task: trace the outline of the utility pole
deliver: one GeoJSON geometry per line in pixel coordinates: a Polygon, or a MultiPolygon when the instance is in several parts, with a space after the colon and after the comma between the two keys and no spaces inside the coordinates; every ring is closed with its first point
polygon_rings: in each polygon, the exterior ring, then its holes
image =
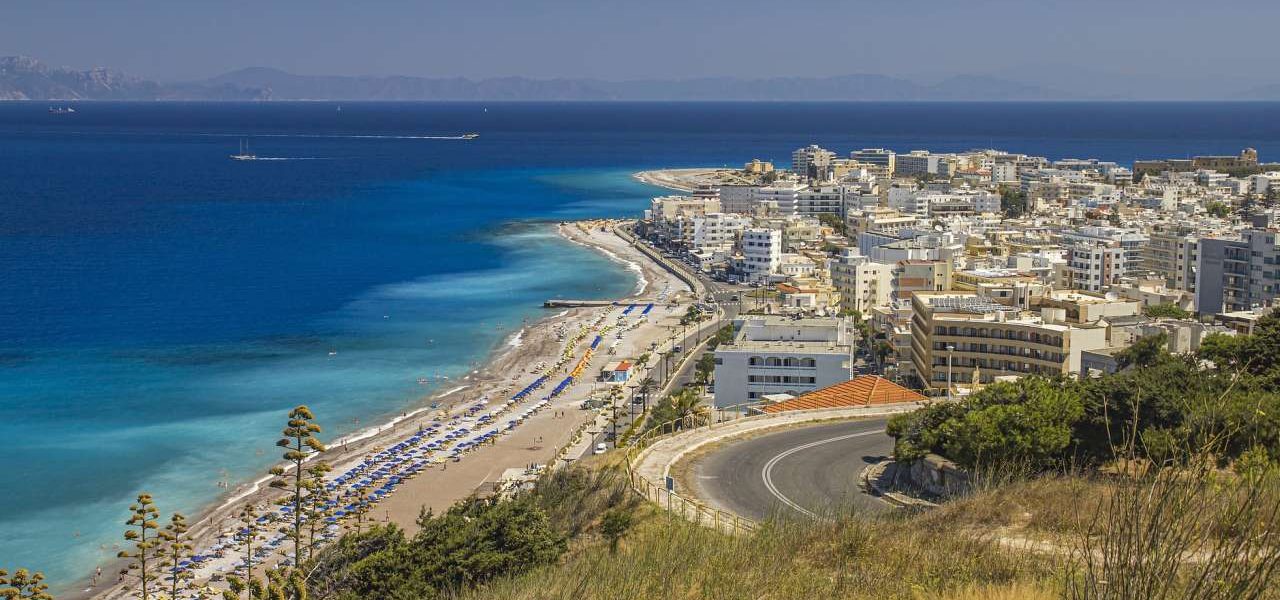
{"type": "Polygon", "coordinates": [[[952,400],[952,370],[953,354],[956,347],[952,344],[948,344],[947,348],[948,354],[947,388],[947,399],[952,400]]]}

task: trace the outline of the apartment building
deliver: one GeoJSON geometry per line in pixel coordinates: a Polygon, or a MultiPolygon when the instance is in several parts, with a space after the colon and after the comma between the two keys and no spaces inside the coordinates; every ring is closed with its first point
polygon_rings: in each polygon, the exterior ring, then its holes
{"type": "Polygon", "coordinates": [[[953,268],[950,260],[903,260],[896,263],[893,273],[893,283],[892,296],[896,299],[907,299],[920,292],[938,292],[950,290],[952,286],[953,268]]]}
{"type": "Polygon", "coordinates": [[[1253,228],[1241,232],[1238,238],[1201,238],[1196,287],[1196,305],[1199,312],[1209,314],[1244,311],[1271,304],[1280,294],[1280,246],[1277,242],[1278,230],[1253,228]]]}
{"type": "Polygon", "coordinates": [[[810,145],[792,152],[792,171],[804,179],[823,180],[827,179],[832,160],[836,157],[835,153],[824,149],[816,145],[810,145]]]}
{"type": "Polygon", "coordinates": [[[874,307],[886,305],[892,297],[893,265],[874,262],[854,249],[846,247],[839,257],[831,260],[828,266],[832,282],[839,294],[841,309],[856,310],[867,316],[874,307]]]}
{"type": "Polygon", "coordinates": [[[651,234],[664,244],[688,244],[693,238],[696,219],[704,217],[710,213],[720,212],[721,208],[720,201],[715,198],[697,198],[690,196],[666,196],[653,198],[645,216],[652,225],[651,234]]]}
{"type": "Polygon", "coordinates": [[[737,331],[732,342],[718,347],[715,352],[715,407],[722,408],[759,400],[768,395],[787,394],[794,396],[849,380],[851,375],[854,334],[848,319],[798,319],[780,316],[749,316],[736,323],[737,331]]]}
{"type": "Polygon", "coordinates": [[[989,383],[997,377],[1035,375],[1053,376],[1079,373],[1081,369],[1081,351],[1107,347],[1106,327],[1095,324],[1073,324],[1025,312],[997,303],[973,293],[959,292],[937,293],[923,292],[912,295],[911,360],[916,375],[925,386],[943,392],[958,385],[965,386],[974,382],[989,383]]]}
{"type": "Polygon", "coordinates": [[[860,162],[879,166],[885,168],[890,175],[894,173],[896,166],[896,154],[891,150],[880,148],[868,148],[852,152],[850,156],[851,158],[860,162]]]}
{"type": "Polygon", "coordinates": [[[1141,250],[1145,270],[1164,279],[1166,286],[1172,289],[1195,293],[1196,271],[1199,255],[1199,238],[1196,227],[1184,224],[1161,224],[1151,228],[1148,233],[1149,241],[1141,250]]]}
{"type": "Polygon", "coordinates": [[[790,181],[779,181],[771,185],[754,189],[752,201],[753,207],[757,209],[763,207],[766,211],[785,216],[795,215],[797,211],[797,199],[800,193],[808,189],[807,185],[790,181]]]}
{"type": "Polygon", "coordinates": [[[744,275],[746,281],[752,282],[767,281],[770,276],[778,272],[781,263],[782,247],[782,232],[774,229],[760,228],[748,228],[743,231],[740,244],[742,252],[742,256],[738,265],[739,269],[744,275]]]}
{"type": "Polygon", "coordinates": [[[731,250],[741,233],[751,225],[751,218],[742,215],[727,213],[709,213],[704,216],[693,218],[692,236],[690,242],[691,249],[698,253],[731,250]]]}
{"type": "Polygon", "coordinates": [[[839,216],[843,214],[844,198],[845,191],[843,186],[827,184],[808,188],[797,193],[795,199],[795,214],[815,217],[822,214],[829,214],[839,216]]]}

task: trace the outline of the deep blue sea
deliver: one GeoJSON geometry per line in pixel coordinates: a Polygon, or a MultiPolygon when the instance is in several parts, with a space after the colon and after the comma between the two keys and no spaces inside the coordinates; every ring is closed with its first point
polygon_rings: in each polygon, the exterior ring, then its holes
{"type": "Polygon", "coordinates": [[[541,300],[553,297],[615,297],[632,291],[635,281],[620,265],[557,238],[547,222],[578,217],[638,215],[656,190],[629,180],[634,170],[665,166],[738,165],[757,156],[785,167],[792,149],[815,142],[842,153],[862,147],[948,151],[985,147],[1049,156],[1116,160],[1230,153],[1250,145],[1266,160],[1280,160],[1280,104],[749,104],[446,104],[338,103],[78,103],[74,115],[52,115],[42,103],[0,103],[0,470],[0,566],[44,569],[58,588],[90,573],[96,561],[114,556],[127,506],[139,489],[152,492],[163,512],[197,510],[219,496],[218,479],[240,482],[256,478],[277,454],[272,441],[289,406],[312,405],[331,438],[400,412],[427,392],[417,378],[467,373],[523,324],[542,315],[541,300]],[[243,137],[264,161],[229,161],[243,137]],[[472,131],[481,135],[472,141],[421,139],[472,131]]]}

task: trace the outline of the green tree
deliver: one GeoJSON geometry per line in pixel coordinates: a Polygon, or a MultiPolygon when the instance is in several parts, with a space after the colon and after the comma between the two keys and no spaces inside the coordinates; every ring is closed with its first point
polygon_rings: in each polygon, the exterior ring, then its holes
{"type": "Polygon", "coordinates": [[[420,531],[409,541],[394,527],[376,527],[361,535],[347,537],[318,556],[311,581],[316,582],[313,592],[318,596],[342,598],[430,599],[450,596],[457,591],[489,581],[496,577],[521,573],[540,566],[554,563],[566,549],[565,537],[553,528],[545,512],[529,494],[508,500],[469,498],[459,502],[440,515],[425,511],[419,518],[420,531]],[[341,594],[329,594],[325,590],[341,590],[341,594]]]}
{"type": "Polygon", "coordinates": [[[183,515],[179,513],[173,513],[169,523],[158,534],[164,545],[163,551],[164,559],[162,566],[167,568],[170,587],[170,598],[179,598],[179,591],[189,583],[193,577],[193,573],[188,569],[180,567],[181,562],[190,558],[194,547],[189,542],[187,534],[189,528],[183,515]]]}
{"type": "Polygon", "coordinates": [[[1213,217],[1226,219],[1230,214],[1230,208],[1225,203],[1217,201],[1206,204],[1206,210],[1209,215],[1213,217]]]}
{"type": "Polygon", "coordinates": [[[1252,218],[1256,212],[1256,201],[1252,195],[1245,195],[1241,200],[1238,210],[1239,216],[1247,221],[1252,218]]]}
{"type": "Polygon", "coordinates": [[[715,368],[715,357],[713,353],[703,353],[695,365],[695,382],[705,387],[710,381],[715,368]]]}
{"type": "Polygon", "coordinates": [[[828,213],[820,213],[817,218],[822,225],[833,228],[832,229],[841,236],[847,235],[846,223],[838,214],[828,213]]]}
{"type": "Polygon", "coordinates": [[[53,600],[53,596],[47,592],[48,586],[44,582],[44,575],[38,571],[33,573],[20,567],[11,575],[5,570],[0,568],[0,600],[53,600]]]}
{"type": "Polygon", "coordinates": [[[880,363],[882,363],[895,352],[893,346],[886,341],[879,341],[875,346],[875,353],[880,363]]]}
{"type": "Polygon", "coordinates": [[[1065,457],[1072,441],[1072,428],[1084,415],[1084,407],[1079,390],[1066,382],[1030,376],[1011,383],[1003,382],[990,385],[957,403],[939,403],[891,420],[888,431],[895,439],[895,458],[908,462],[931,452],[941,454],[968,468],[1017,464],[1042,469],[1058,463],[1065,457]]]}
{"type": "Polygon", "coordinates": [[[1005,186],[1001,186],[999,190],[1001,198],[1001,209],[1007,216],[1016,217],[1026,213],[1028,205],[1026,193],[1016,188],[1005,186]]]}
{"type": "Polygon", "coordinates": [[[619,507],[608,510],[604,515],[602,519],[602,532],[609,541],[611,553],[616,554],[621,539],[633,525],[632,514],[624,508],[619,507]]]}
{"type": "Polygon", "coordinates": [[[324,451],[325,447],[315,435],[321,431],[321,427],[314,422],[315,417],[306,405],[299,405],[289,412],[287,425],[282,432],[283,437],[277,442],[277,446],[285,449],[283,456],[285,461],[292,464],[291,474],[282,467],[273,467],[270,472],[278,477],[270,483],[271,487],[288,490],[289,494],[280,500],[282,505],[292,506],[293,525],[280,529],[294,541],[296,564],[304,561],[302,523],[307,495],[313,491],[312,481],[308,478],[303,465],[309,458],[324,451]]]}
{"type": "Polygon", "coordinates": [[[1158,318],[1191,319],[1191,313],[1174,304],[1168,303],[1163,304],[1149,305],[1143,309],[1144,314],[1150,317],[1158,318]]]}
{"type": "Polygon", "coordinates": [[[1168,358],[1166,347],[1168,342],[1167,335],[1163,333],[1140,338],[1127,348],[1117,353],[1115,357],[1120,368],[1122,369],[1135,366],[1140,367],[1146,367],[1155,364],[1159,361],[1168,358]]]}
{"type": "Polygon", "coordinates": [[[640,382],[636,389],[637,394],[641,396],[646,411],[648,407],[649,396],[657,387],[657,385],[650,375],[646,375],[640,382]]]}
{"type": "Polygon", "coordinates": [[[721,345],[731,343],[733,340],[735,331],[733,324],[728,324],[718,330],[713,336],[709,344],[709,348],[714,349],[721,345]]]}
{"type": "Polygon", "coordinates": [[[1215,333],[1207,336],[1203,339],[1197,352],[1200,358],[1211,361],[1220,368],[1232,370],[1243,369],[1249,361],[1247,345],[1247,339],[1243,336],[1215,333]]]}
{"type": "Polygon", "coordinates": [[[702,404],[698,393],[694,389],[684,388],[655,403],[651,411],[647,427],[650,428],[671,423],[674,429],[679,430],[691,423],[695,426],[704,422],[709,415],[706,406],[702,404]]]}
{"type": "Polygon", "coordinates": [[[158,533],[159,527],[157,521],[159,514],[150,494],[140,492],[135,503],[130,506],[130,517],[126,522],[127,529],[124,533],[124,539],[133,545],[133,549],[118,552],[118,557],[129,560],[122,574],[131,574],[138,580],[140,587],[140,597],[144,600],[149,600],[151,592],[150,583],[157,578],[154,570],[157,562],[161,559],[161,540],[158,533]]]}
{"type": "Polygon", "coordinates": [[[1201,356],[1215,362],[1219,367],[1237,370],[1254,378],[1269,391],[1280,392],[1280,317],[1274,312],[1259,319],[1255,324],[1251,335],[1229,337],[1218,334],[1207,336],[1199,351],[1201,356]]]}

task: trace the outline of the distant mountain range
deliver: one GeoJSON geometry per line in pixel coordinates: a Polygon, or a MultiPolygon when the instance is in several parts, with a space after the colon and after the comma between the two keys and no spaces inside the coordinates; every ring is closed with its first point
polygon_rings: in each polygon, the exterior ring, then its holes
{"type": "MultiPolygon", "coordinates": [[[[31,57],[0,57],[0,100],[232,100],[459,101],[478,100],[597,101],[620,100],[706,101],[713,100],[770,101],[1028,101],[1117,99],[1113,96],[1075,94],[1042,85],[1000,77],[977,75],[958,75],[934,84],[923,84],[901,78],[875,74],[859,74],[831,77],[762,78],[758,79],[712,78],[673,80],[606,81],[593,79],[533,79],[517,77],[483,79],[296,75],[272,68],[250,67],[201,81],[168,83],[146,80],[104,68],[80,70],[50,67],[31,57]]],[[[1258,87],[1223,99],[1280,100],[1280,85],[1258,87]]]]}
{"type": "Polygon", "coordinates": [[[0,100],[249,100],[266,98],[262,90],[202,83],[188,84],[164,84],[126,75],[110,69],[98,68],[82,71],[65,68],[52,68],[30,57],[19,56],[15,57],[0,57],[0,100]]]}

